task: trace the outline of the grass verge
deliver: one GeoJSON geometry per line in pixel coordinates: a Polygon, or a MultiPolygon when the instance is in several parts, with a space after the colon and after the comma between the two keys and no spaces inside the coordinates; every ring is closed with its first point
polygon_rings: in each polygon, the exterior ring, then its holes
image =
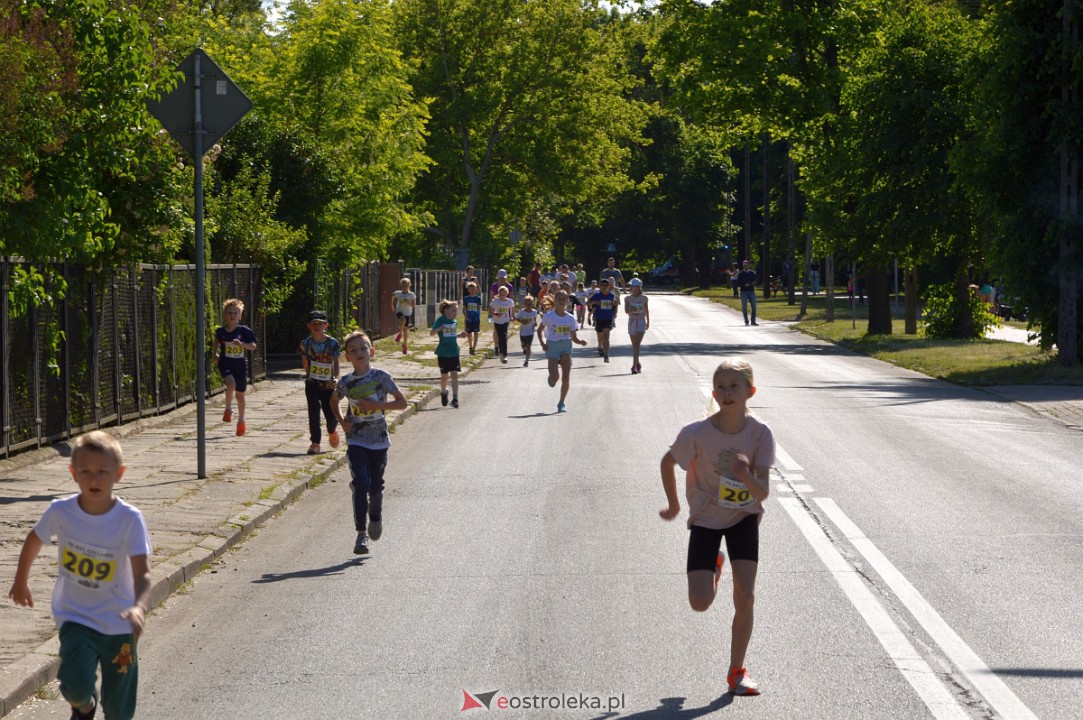
{"type": "MultiPolygon", "coordinates": [[[[853,308],[845,296],[835,298],[835,321],[826,321],[825,296],[809,296],[806,315],[800,316],[800,295],[792,306],[784,295],[767,299],[759,298],[757,305],[758,319],[792,322],[798,330],[871,357],[933,377],[964,385],[1052,384],[1083,385],[1083,367],[1067,368],[1059,365],[1055,354],[1026,344],[999,340],[935,340],[926,337],[921,322],[918,335],[904,335],[904,321],[900,318],[894,319],[892,335],[867,335],[867,306],[858,303],[853,308]]],[[[709,299],[740,311],[740,299],[732,297],[730,288],[713,288],[709,290],[694,290],[691,294],[709,299]]]]}

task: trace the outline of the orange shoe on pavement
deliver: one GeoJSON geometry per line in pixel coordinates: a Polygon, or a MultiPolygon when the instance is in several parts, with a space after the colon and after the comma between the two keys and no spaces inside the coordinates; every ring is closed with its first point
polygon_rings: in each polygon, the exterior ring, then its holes
{"type": "Polygon", "coordinates": [[[230,407],[226,407],[223,414],[222,418],[223,422],[230,422],[232,418],[232,412],[230,407]]]}
{"type": "Polygon", "coordinates": [[[753,696],[761,694],[756,683],[752,679],[747,668],[734,668],[730,670],[727,680],[730,690],[734,695],[743,696],[753,696]]]}
{"type": "Polygon", "coordinates": [[[408,355],[408,348],[406,343],[405,342],[402,346],[402,354],[406,355],[407,353],[408,355]]]}
{"type": "Polygon", "coordinates": [[[339,447],[340,443],[340,437],[336,431],[331,432],[328,437],[329,444],[333,449],[339,447]]]}
{"type": "Polygon", "coordinates": [[[236,435],[241,436],[245,435],[246,431],[246,425],[244,419],[239,419],[237,423],[236,430],[236,435]]]}

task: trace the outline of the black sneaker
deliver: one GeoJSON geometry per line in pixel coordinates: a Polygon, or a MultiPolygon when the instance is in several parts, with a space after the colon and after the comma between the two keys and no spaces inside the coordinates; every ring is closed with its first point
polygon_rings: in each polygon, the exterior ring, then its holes
{"type": "Polygon", "coordinates": [[[353,552],[356,555],[363,555],[368,554],[369,550],[367,544],[367,539],[366,534],[362,533],[358,534],[354,545],[353,552]]]}
{"type": "Polygon", "coordinates": [[[458,397],[451,399],[451,407],[455,408],[459,408],[459,402],[457,398],[458,397]]]}
{"type": "Polygon", "coordinates": [[[441,393],[441,400],[442,406],[448,406],[448,391],[444,389],[441,393]]]}
{"type": "Polygon", "coordinates": [[[382,535],[382,521],[378,520],[370,520],[368,527],[368,533],[371,540],[375,541],[379,540],[382,535]]]}

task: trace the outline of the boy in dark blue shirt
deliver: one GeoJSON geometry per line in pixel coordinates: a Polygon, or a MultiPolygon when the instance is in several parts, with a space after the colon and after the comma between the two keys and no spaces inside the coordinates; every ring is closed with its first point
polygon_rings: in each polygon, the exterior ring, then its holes
{"type": "Polygon", "coordinates": [[[477,284],[473,282],[467,282],[467,293],[463,298],[463,307],[465,314],[465,330],[468,341],[469,355],[475,355],[480,331],[480,321],[482,306],[482,299],[479,293],[477,284]]]}
{"type": "Polygon", "coordinates": [[[219,371],[225,384],[225,407],[223,415],[223,422],[230,422],[232,418],[232,402],[235,394],[237,400],[238,416],[236,435],[241,437],[247,432],[244,418],[245,406],[245,392],[247,388],[248,365],[245,351],[254,351],[257,347],[255,334],[248,326],[240,325],[244,304],[240,299],[230,298],[223,303],[224,326],[217,328],[215,332],[215,349],[214,356],[217,361],[219,371]]]}

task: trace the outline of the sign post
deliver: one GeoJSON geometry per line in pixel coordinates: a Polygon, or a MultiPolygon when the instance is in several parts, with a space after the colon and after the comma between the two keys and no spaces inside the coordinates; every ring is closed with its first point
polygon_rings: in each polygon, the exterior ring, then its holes
{"type": "Polygon", "coordinates": [[[172,92],[157,101],[147,101],[148,109],[171,135],[194,159],[196,299],[197,421],[197,473],[199,478],[206,478],[206,430],[205,407],[206,392],[205,261],[203,211],[203,156],[207,148],[211,147],[251,109],[252,102],[211,59],[202,49],[196,49],[178,66],[185,78],[172,92]]]}

